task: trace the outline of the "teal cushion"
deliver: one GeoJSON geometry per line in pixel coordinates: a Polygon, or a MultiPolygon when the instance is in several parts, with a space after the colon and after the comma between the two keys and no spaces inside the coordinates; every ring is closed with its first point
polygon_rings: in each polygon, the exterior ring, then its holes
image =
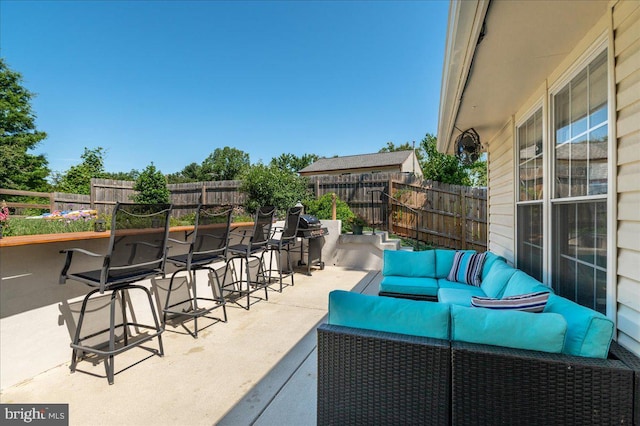
{"type": "Polygon", "coordinates": [[[435,252],[431,250],[413,252],[401,250],[383,250],[383,267],[382,272],[384,276],[426,277],[435,278],[436,269],[435,268],[435,252]]]}
{"type": "Polygon", "coordinates": [[[436,278],[418,278],[394,276],[388,276],[383,278],[378,289],[382,292],[386,292],[412,295],[429,296],[437,297],[438,285],[436,278]]]}
{"type": "Polygon", "coordinates": [[[534,293],[544,291],[551,292],[550,288],[542,284],[534,278],[522,271],[516,269],[516,272],[512,275],[507,284],[501,297],[503,298],[513,296],[530,293],[534,293]]]}
{"type": "Polygon", "coordinates": [[[502,260],[497,260],[493,262],[491,269],[483,279],[481,287],[488,297],[497,298],[503,297],[502,295],[508,282],[517,270],[502,260]]]}
{"type": "MultiPolygon", "coordinates": [[[[436,278],[446,278],[448,275],[452,267],[456,251],[456,250],[439,249],[435,249],[436,271],[436,278]]],[[[475,250],[467,250],[463,252],[477,253],[475,250]]]]}
{"type": "Polygon", "coordinates": [[[522,349],[533,350],[554,353],[561,353],[563,348],[567,329],[567,323],[562,315],[553,313],[543,313],[539,314],[519,311],[500,311],[451,305],[452,325],[452,340],[522,349]]]}
{"type": "Polygon", "coordinates": [[[441,290],[442,288],[461,289],[471,289],[469,288],[474,287],[481,291],[476,293],[474,290],[474,294],[478,294],[480,293],[484,295],[484,293],[481,289],[481,288],[462,283],[449,281],[446,279],[438,279],[438,286],[441,290]]]}
{"type": "Polygon", "coordinates": [[[555,295],[551,295],[543,312],[551,312],[560,314],[564,317],[568,325],[567,337],[563,353],[585,357],[602,358],[606,358],[608,354],[610,344],[613,337],[614,326],[612,321],[600,313],[559,296],[555,295]]]}
{"type": "Polygon", "coordinates": [[[418,301],[369,295],[338,290],[329,293],[329,308],[328,323],[330,324],[411,335],[443,339],[449,339],[450,319],[449,305],[433,302],[418,301]]]}
{"type": "Polygon", "coordinates": [[[506,259],[491,252],[487,251],[482,273],[482,278],[483,282],[484,280],[492,268],[494,264],[495,264],[499,261],[504,262],[506,263],[506,259]]]}
{"type": "Polygon", "coordinates": [[[467,306],[467,307],[471,306],[471,301],[473,296],[483,297],[485,295],[479,287],[471,286],[464,284],[460,284],[467,288],[440,288],[438,291],[438,301],[442,303],[446,303],[454,305],[467,306]]]}

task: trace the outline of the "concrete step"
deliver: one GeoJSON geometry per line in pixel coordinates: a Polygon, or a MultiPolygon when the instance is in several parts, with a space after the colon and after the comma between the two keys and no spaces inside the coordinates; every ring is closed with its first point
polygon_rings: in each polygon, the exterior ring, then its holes
{"type": "Polygon", "coordinates": [[[399,239],[390,239],[387,232],[383,231],[376,231],[376,233],[366,232],[361,235],[345,234],[340,234],[334,255],[331,261],[332,265],[356,268],[368,270],[380,270],[382,266],[382,254],[384,250],[399,250],[401,247],[399,239]]]}

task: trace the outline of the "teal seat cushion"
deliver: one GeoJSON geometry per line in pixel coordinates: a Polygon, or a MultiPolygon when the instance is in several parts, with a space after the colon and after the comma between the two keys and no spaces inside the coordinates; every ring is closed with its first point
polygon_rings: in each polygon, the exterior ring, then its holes
{"type": "Polygon", "coordinates": [[[562,315],[554,313],[533,313],[518,311],[498,311],[487,309],[451,305],[451,332],[452,340],[522,349],[532,350],[553,353],[561,353],[563,349],[567,330],[567,323],[562,315]]]}
{"type": "Polygon", "coordinates": [[[614,325],[612,321],[600,313],[559,296],[551,294],[543,312],[558,313],[564,317],[568,325],[567,337],[563,353],[578,356],[598,358],[606,358],[608,354],[610,344],[613,337],[614,325]]]}
{"type": "Polygon", "coordinates": [[[506,263],[506,259],[503,257],[495,254],[491,252],[487,251],[485,260],[482,272],[482,278],[483,282],[484,280],[492,268],[494,264],[495,264],[499,261],[504,262],[506,263]]]}
{"type": "Polygon", "coordinates": [[[412,295],[427,296],[437,297],[438,283],[435,278],[419,278],[395,276],[386,276],[381,281],[379,288],[379,292],[386,292],[412,295]]]}
{"type": "Polygon", "coordinates": [[[489,272],[487,274],[482,281],[481,287],[482,289],[488,297],[497,298],[501,298],[507,284],[511,278],[518,270],[499,259],[494,261],[489,272]]]}
{"type": "MultiPolygon", "coordinates": [[[[455,256],[456,250],[438,249],[434,250],[435,254],[436,268],[436,278],[446,278],[451,270],[455,256]]],[[[476,253],[476,250],[465,250],[462,252],[476,253]]]]}
{"type": "Polygon", "coordinates": [[[479,287],[464,285],[467,288],[440,288],[438,291],[438,301],[442,303],[446,303],[450,304],[470,307],[472,298],[474,296],[484,297],[485,295],[483,291],[479,287]]]}
{"type": "Polygon", "coordinates": [[[435,278],[436,274],[435,255],[434,250],[419,251],[415,252],[400,250],[383,250],[383,265],[382,274],[385,276],[424,277],[435,278]]]}
{"type": "Polygon", "coordinates": [[[522,271],[516,270],[509,280],[502,294],[501,298],[524,294],[541,292],[543,291],[552,292],[550,288],[542,284],[534,278],[522,271]]]}
{"type": "MultiPolygon", "coordinates": [[[[443,279],[438,279],[438,287],[441,289],[445,288],[452,289],[457,289],[470,290],[473,288],[480,290],[479,293],[484,295],[484,293],[480,287],[472,286],[468,284],[457,282],[450,281],[445,278],[443,279]]],[[[478,294],[475,290],[473,294],[478,294]]]]}
{"type": "Polygon", "coordinates": [[[339,290],[334,290],[329,295],[329,306],[328,323],[343,326],[442,339],[449,339],[450,317],[449,305],[435,302],[417,301],[387,297],[367,295],[339,290]]]}

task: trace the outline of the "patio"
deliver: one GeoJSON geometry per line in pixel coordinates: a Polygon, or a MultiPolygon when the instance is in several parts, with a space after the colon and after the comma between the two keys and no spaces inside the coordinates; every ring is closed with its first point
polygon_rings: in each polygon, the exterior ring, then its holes
{"type": "MultiPolygon", "coordinates": [[[[104,378],[81,372],[70,374],[67,362],[21,383],[3,390],[0,396],[1,403],[69,403],[69,425],[215,424],[238,425],[260,424],[297,425],[311,425],[316,423],[316,326],[324,320],[327,310],[327,295],[333,288],[369,293],[377,292],[378,272],[327,265],[324,270],[314,272],[312,277],[297,273],[295,286],[285,288],[283,293],[269,292],[269,300],[254,304],[249,311],[228,305],[229,322],[213,325],[201,331],[199,339],[193,339],[178,328],[169,327],[163,335],[166,356],[144,359],[145,354],[137,349],[117,356],[115,385],[109,386],[104,378]]],[[[78,365],[80,370],[104,377],[104,365],[85,362],[78,365]]]]}

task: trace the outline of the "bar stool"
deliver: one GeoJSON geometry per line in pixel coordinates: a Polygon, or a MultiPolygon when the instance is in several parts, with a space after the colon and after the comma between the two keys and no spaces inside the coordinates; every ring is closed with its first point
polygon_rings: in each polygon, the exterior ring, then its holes
{"type": "Polygon", "coordinates": [[[290,252],[292,247],[296,241],[300,216],[303,210],[303,206],[296,206],[288,209],[284,227],[274,227],[273,237],[279,238],[270,238],[267,245],[267,249],[271,252],[269,258],[268,278],[271,283],[272,272],[278,272],[279,282],[279,292],[282,292],[283,286],[283,278],[291,276],[291,285],[294,286],[294,272],[291,260],[290,252]],[[287,270],[283,272],[282,252],[286,253],[287,270]],[[277,252],[277,269],[273,269],[273,252],[277,252]]]}

